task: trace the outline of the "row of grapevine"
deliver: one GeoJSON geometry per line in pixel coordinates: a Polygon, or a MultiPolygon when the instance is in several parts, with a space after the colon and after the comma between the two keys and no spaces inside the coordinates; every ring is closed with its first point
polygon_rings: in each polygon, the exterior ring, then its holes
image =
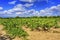
{"type": "Polygon", "coordinates": [[[56,28],[59,27],[60,27],[58,24],[60,18],[40,18],[36,17],[38,18],[15,18],[5,19],[1,18],[3,19],[0,19],[0,24],[4,25],[4,27],[5,25],[4,30],[6,30],[9,36],[10,35],[12,37],[19,36],[20,37],[24,37],[28,36],[27,32],[23,30],[22,26],[26,25],[28,29],[29,28],[32,30],[38,29],[37,30],[39,29],[40,30],[39,28],[43,28],[41,29],[48,31],[51,27],[55,26],[56,28]]]}

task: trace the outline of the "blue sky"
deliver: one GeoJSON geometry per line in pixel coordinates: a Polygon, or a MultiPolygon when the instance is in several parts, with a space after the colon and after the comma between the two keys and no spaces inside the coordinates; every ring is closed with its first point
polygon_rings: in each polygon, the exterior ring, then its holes
{"type": "Polygon", "coordinates": [[[0,0],[0,17],[13,17],[18,16],[22,17],[33,16],[60,16],[60,0],[0,0]]]}

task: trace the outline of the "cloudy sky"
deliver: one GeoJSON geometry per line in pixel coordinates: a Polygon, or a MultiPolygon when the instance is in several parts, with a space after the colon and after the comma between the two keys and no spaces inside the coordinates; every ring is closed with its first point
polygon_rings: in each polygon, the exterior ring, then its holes
{"type": "Polygon", "coordinates": [[[14,17],[18,16],[22,17],[35,16],[60,16],[60,0],[0,0],[0,17],[14,17]]]}

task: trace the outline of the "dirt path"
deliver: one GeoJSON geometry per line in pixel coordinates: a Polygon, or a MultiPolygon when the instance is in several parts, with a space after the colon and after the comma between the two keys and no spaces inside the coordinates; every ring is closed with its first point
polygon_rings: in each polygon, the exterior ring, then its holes
{"type": "MultiPolygon", "coordinates": [[[[53,32],[49,32],[37,31],[30,31],[30,29],[28,28],[23,27],[23,28],[29,35],[27,38],[30,40],[60,40],[60,28],[56,29],[51,29],[54,30],[54,34],[53,32]]],[[[3,27],[4,26],[0,25],[0,34],[6,34],[6,33],[3,29],[2,31],[3,27]]],[[[23,40],[21,38],[17,37],[14,39],[12,40],[23,40]]]]}
{"type": "Polygon", "coordinates": [[[3,30],[4,26],[2,25],[0,25],[0,36],[1,34],[4,35],[7,33],[3,30]]]}
{"type": "Polygon", "coordinates": [[[29,35],[28,39],[31,40],[60,40],[60,28],[58,29],[52,29],[54,30],[54,34],[53,32],[48,32],[36,31],[30,31],[30,29],[23,28],[29,35]]]}

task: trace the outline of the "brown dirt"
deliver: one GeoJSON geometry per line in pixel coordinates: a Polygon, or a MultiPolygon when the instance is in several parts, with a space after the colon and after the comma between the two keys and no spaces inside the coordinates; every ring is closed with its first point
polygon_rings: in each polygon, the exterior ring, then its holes
{"type": "MultiPolygon", "coordinates": [[[[30,40],[60,40],[60,28],[56,29],[51,29],[51,31],[49,32],[39,31],[33,30],[35,31],[30,31],[30,29],[28,28],[23,27],[23,28],[29,35],[27,38],[30,40]]],[[[3,29],[2,31],[3,27],[4,26],[0,25],[0,34],[6,34],[6,33],[3,29]]],[[[12,40],[23,40],[21,38],[17,37],[14,39],[12,40]]]]}
{"type": "Polygon", "coordinates": [[[6,34],[6,31],[2,29],[5,27],[2,25],[0,25],[0,36],[1,34],[4,35],[6,34]]]}
{"type": "Polygon", "coordinates": [[[16,37],[12,40],[22,40],[22,38],[16,37]]]}
{"type": "Polygon", "coordinates": [[[24,26],[23,28],[29,35],[28,39],[31,40],[60,40],[60,28],[56,29],[51,29],[50,32],[38,31],[34,30],[36,31],[30,31],[29,27],[27,30],[24,26]]]}

